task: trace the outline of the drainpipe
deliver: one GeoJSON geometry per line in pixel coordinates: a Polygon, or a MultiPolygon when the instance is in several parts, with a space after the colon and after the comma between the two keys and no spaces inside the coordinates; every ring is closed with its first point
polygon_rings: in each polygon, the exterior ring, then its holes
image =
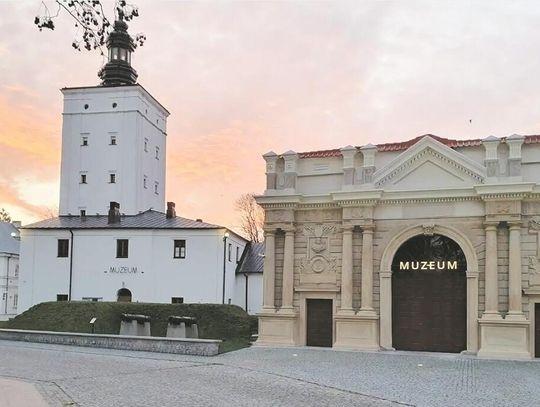
{"type": "Polygon", "coordinates": [[[10,260],[11,256],[7,256],[7,263],[6,278],[6,282],[5,297],[6,295],[5,302],[5,314],[7,315],[8,302],[9,286],[9,274],[10,260]]]}
{"type": "Polygon", "coordinates": [[[248,274],[246,273],[244,273],[245,279],[245,311],[248,312],[248,274]]]}
{"type": "Polygon", "coordinates": [[[230,233],[226,232],[225,233],[223,239],[223,271],[222,292],[222,304],[225,304],[225,291],[226,271],[226,257],[227,239],[230,233]]]}
{"type": "Polygon", "coordinates": [[[73,250],[74,244],[73,239],[74,241],[74,235],[72,229],[68,229],[71,235],[70,246],[70,259],[69,280],[69,286],[68,297],[68,301],[71,301],[72,295],[72,289],[73,269],[73,250]]]}

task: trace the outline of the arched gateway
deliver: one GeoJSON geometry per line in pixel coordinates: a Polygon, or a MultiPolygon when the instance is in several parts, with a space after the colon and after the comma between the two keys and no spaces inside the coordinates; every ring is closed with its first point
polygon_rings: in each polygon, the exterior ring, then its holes
{"type": "Polygon", "coordinates": [[[445,236],[434,234],[432,235],[418,235],[409,239],[401,245],[394,256],[392,264],[392,343],[394,348],[398,350],[449,352],[460,352],[466,349],[467,335],[467,310],[466,305],[467,297],[466,276],[467,264],[463,251],[456,242],[445,236]]]}
{"type": "MultiPolygon", "coordinates": [[[[380,346],[384,349],[394,349],[403,345],[403,338],[399,338],[403,324],[401,320],[394,323],[394,318],[402,319],[398,312],[394,313],[398,306],[403,310],[404,304],[394,306],[393,301],[395,296],[402,291],[418,292],[418,288],[413,285],[408,291],[399,287],[395,291],[393,287],[396,281],[399,286],[401,277],[406,280],[407,275],[400,276],[396,274],[406,272],[405,265],[403,271],[395,271],[397,279],[394,279],[394,259],[402,255],[398,254],[403,246],[405,251],[409,240],[418,236],[422,237],[424,243],[431,242],[430,237],[441,236],[432,243],[436,246],[445,242],[457,246],[462,252],[462,260],[455,265],[452,258],[446,260],[452,263],[431,263],[431,258],[421,259],[415,257],[414,261],[424,261],[428,263],[408,263],[409,270],[417,274],[434,271],[445,268],[452,269],[444,272],[452,272],[461,270],[465,271],[465,305],[460,305],[465,307],[466,331],[466,344],[464,348],[462,343],[451,351],[458,351],[457,348],[472,353],[478,352],[478,261],[475,249],[471,242],[465,234],[456,228],[444,225],[420,224],[398,232],[387,244],[382,255],[380,265],[380,346]]],[[[420,282],[421,278],[430,279],[428,275],[418,277],[421,286],[428,286],[428,283],[420,282]]],[[[437,350],[426,346],[415,344],[421,350],[437,350]]],[[[413,310],[419,310],[420,304],[411,304],[413,310]]],[[[454,277],[463,283],[463,274],[454,277]]],[[[441,294],[446,296],[445,287],[443,283],[441,294]]],[[[428,290],[427,292],[433,301],[433,292],[428,290]]],[[[463,309],[457,313],[463,317],[463,309]]],[[[445,351],[449,351],[437,346],[438,350],[445,351]]],[[[463,287],[458,290],[463,294],[463,287]]],[[[461,329],[464,323],[459,322],[461,329]]],[[[432,335],[425,332],[421,335],[432,335]]],[[[440,329],[435,326],[434,330],[440,329]]],[[[434,304],[432,308],[439,305],[434,304]]],[[[409,277],[414,280],[414,276],[409,277]]]]}

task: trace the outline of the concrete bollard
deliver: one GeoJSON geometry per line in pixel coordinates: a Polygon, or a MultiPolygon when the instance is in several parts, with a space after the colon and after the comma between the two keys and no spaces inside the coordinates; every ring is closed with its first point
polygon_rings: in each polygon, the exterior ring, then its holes
{"type": "Polygon", "coordinates": [[[120,335],[137,336],[151,336],[151,327],[150,323],[151,319],[149,316],[142,315],[128,314],[122,314],[121,317],[120,335]]]}
{"type": "Polygon", "coordinates": [[[198,330],[196,322],[196,318],[192,317],[169,316],[168,321],[167,333],[166,337],[181,338],[198,338],[198,330]]]}

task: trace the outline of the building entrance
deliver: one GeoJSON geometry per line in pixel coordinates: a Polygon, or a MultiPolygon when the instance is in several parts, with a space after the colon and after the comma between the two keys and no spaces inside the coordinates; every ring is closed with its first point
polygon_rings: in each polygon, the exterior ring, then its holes
{"type": "Polygon", "coordinates": [[[117,295],[117,302],[131,302],[132,300],[132,294],[130,290],[125,288],[121,288],[123,289],[118,290],[117,295]]]}
{"type": "Polygon", "coordinates": [[[333,343],[333,332],[332,328],[333,324],[332,317],[332,313],[333,301],[328,299],[306,299],[307,315],[307,341],[306,345],[309,346],[332,347],[333,343]]]}
{"type": "Polygon", "coordinates": [[[421,235],[409,239],[398,249],[392,263],[392,341],[394,349],[403,350],[445,352],[459,352],[465,350],[467,337],[466,326],[466,306],[467,302],[466,271],[467,267],[465,257],[459,245],[451,239],[441,235],[421,235]]]}

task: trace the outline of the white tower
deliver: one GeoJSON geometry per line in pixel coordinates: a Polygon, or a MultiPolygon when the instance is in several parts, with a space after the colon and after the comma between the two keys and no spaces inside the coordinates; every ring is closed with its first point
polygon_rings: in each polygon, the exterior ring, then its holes
{"type": "Polygon", "coordinates": [[[109,61],[99,73],[103,83],[99,86],[61,89],[64,97],[60,198],[59,215],[107,215],[110,201],[120,202],[121,212],[127,215],[133,215],[151,208],[163,212],[165,208],[166,123],[169,112],[141,86],[136,83],[137,74],[131,66],[131,54],[134,49],[133,41],[127,32],[127,23],[117,20],[106,44],[109,51],[109,61]]]}

